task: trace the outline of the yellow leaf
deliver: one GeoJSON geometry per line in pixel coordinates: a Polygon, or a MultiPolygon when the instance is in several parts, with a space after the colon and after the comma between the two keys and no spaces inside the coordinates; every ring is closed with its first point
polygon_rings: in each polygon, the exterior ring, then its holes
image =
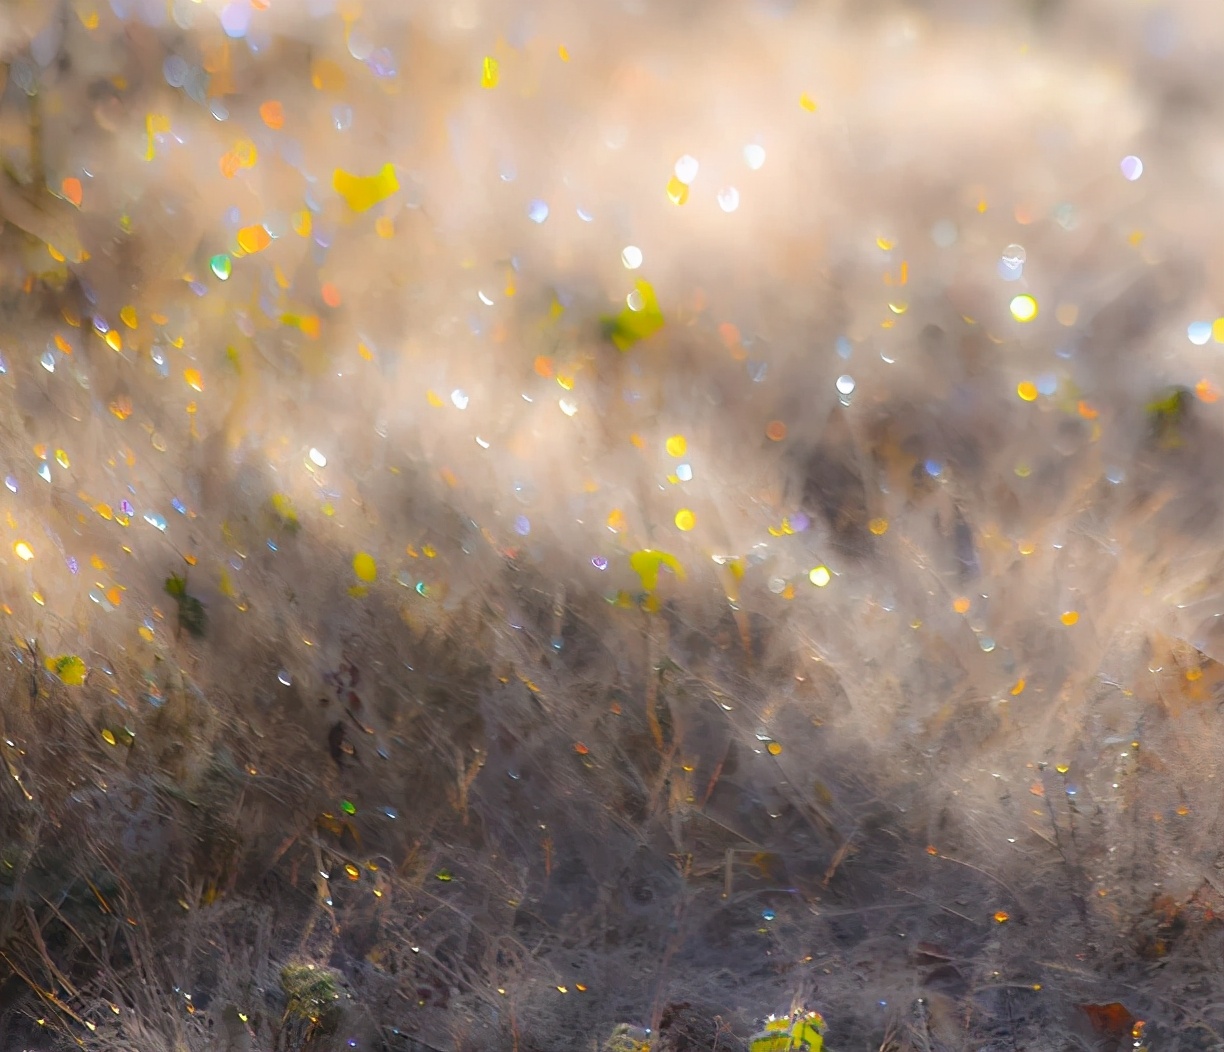
{"type": "Polygon", "coordinates": [[[394,167],[391,163],[386,163],[377,175],[369,176],[357,176],[337,168],[333,176],[333,186],[354,212],[363,212],[391,196],[398,190],[399,186],[394,167]]]}
{"type": "Polygon", "coordinates": [[[88,670],[82,659],[74,655],[64,655],[57,657],[49,657],[45,659],[45,666],[56,675],[66,684],[72,686],[78,686],[84,683],[88,670]]]}
{"type": "Polygon", "coordinates": [[[677,558],[669,553],[650,549],[635,551],[630,557],[630,566],[640,577],[644,591],[648,593],[653,592],[657,586],[661,567],[666,566],[672,570],[678,578],[683,579],[685,575],[684,569],[677,558]]]}

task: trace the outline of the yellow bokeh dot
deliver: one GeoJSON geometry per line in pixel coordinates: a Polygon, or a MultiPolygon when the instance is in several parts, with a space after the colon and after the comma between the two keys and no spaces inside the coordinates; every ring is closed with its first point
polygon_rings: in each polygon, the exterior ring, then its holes
{"type": "Polygon", "coordinates": [[[686,454],[687,448],[687,441],[683,435],[677,434],[669,437],[666,441],[665,445],[667,453],[673,457],[680,457],[686,454]]]}
{"type": "Polygon", "coordinates": [[[780,743],[776,742],[770,742],[767,746],[767,750],[769,754],[775,756],[780,755],[783,749],[780,743]]]}
{"type": "Polygon", "coordinates": [[[675,514],[675,524],[677,528],[683,531],[688,531],[694,528],[696,521],[695,514],[689,509],[682,509],[675,514]]]}
{"type": "Polygon", "coordinates": [[[880,536],[886,533],[889,527],[888,521],[883,518],[874,518],[869,523],[869,530],[873,535],[880,536]]]}
{"type": "Polygon", "coordinates": [[[353,557],[353,570],[358,579],[367,583],[373,582],[377,576],[377,567],[375,559],[368,553],[360,552],[353,557]]]}
{"type": "Polygon", "coordinates": [[[1022,294],[1013,298],[1010,303],[1010,311],[1014,319],[1019,322],[1029,322],[1036,318],[1038,311],[1038,305],[1036,300],[1032,295],[1022,294]]]}
{"type": "Polygon", "coordinates": [[[967,597],[962,596],[955,599],[953,605],[955,612],[959,614],[965,614],[971,609],[971,600],[967,597]]]}
{"type": "Polygon", "coordinates": [[[24,541],[19,541],[14,544],[14,552],[22,561],[29,561],[33,559],[34,553],[32,549],[28,543],[24,541]]]}
{"type": "Polygon", "coordinates": [[[1071,610],[1063,613],[1060,618],[1061,622],[1065,625],[1070,626],[1076,624],[1079,619],[1079,615],[1077,611],[1071,610]]]}
{"type": "Polygon", "coordinates": [[[1017,385],[1017,394],[1022,400],[1030,402],[1035,401],[1038,396],[1038,390],[1035,384],[1030,381],[1023,381],[1017,385]]]}
{"type": "Polygon", "coordinates": [[[813,585],[823,588],[829,584],[831,580],[831,572],[826,566],[821,565],[812,569],[809,574],[809,579],[813,585]]]}

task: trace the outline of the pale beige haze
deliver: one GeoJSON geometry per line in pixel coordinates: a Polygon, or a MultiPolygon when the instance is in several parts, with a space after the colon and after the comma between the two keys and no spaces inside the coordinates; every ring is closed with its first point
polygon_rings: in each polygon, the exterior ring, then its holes
{"type": "MultiPolygon", "coordinates": [[[[268,949],[267,969],[296,953],[356,961],[404,1003],[362,1012],[363,1041],[391,1018],[440,1048],[575,1047],[618,1021],[662,1027],[667,1003],[690,1001],[740,1028],[801,998],[868,1042],[924,988],[907,947],[926,939],[957,959],[958,983],[927,989],[955,1041],[978,1047],[1010,1011],[1016,1032],[1076,1024],[1075,1003],[1116,1001],[1166,1027],[1219,1026],[1217,989],[1189,1006],[1169,1000],[1189,981],[1175,936],[1146,937],[1152,895],[1167,896],[1201,947],[1216,937],[1199,901],[1217,888],[1221,574],[1222,288],[1220,69],[1224,19],[1209,3],[1069,0],[955,3],[386,0],[10,0],[0,6],[0,296],[5,318],[0,344],[0,592],[15,695],[2,711],[17,785],[36,785],[40,705],[72,710],[58,735],[81,746],[43,757],[68,816],[74,779],[195,790],[222,753],[258,795],[270,770],[287,780],[210,880],[238,903],[255,871],[279,873],[321,910],[300,945],[268,949]],[[350,911],[373,910],[408,942],[444,893],[485,950],[414,957],[399,971],[349,939],[350,911]],[[426,958],[446,963],[447,1007],[421,996],[426,958]],[[1019,1008],[985,992],[1037,985],[1047,997],[1019,1008]],[[339,800],[356,801],[361,843],[343,842],[339,800]],[[1068,968],[1130,986],[1074,986],[1068,968]],[[843,937],[830,919],[859,911],[858,928],[843,937]]],[[[164,846],[171,905],[199,867],[164,846]]]]}

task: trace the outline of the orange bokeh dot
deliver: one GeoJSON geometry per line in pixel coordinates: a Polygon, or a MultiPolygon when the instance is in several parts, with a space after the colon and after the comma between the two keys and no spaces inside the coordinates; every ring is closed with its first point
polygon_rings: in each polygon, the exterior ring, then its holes
{"type": "Polygon", "coordinates": [[[787,434],[787,428],[784,422],[778,420],[774,420],[769,423],[766,428],[766,435],[772,441],[778,442],[784,440],[787,434]]]}
{"type": "Polygon", "coordinates": [[[342,300],[340,292],[337,286],[333,283],[329,282],[324,282],[321,288],[321,295],[324,302],[328,307],[335,308],[339,307],[342,300]]]}
{"type": "Polygon", "coordinates": [[[282,104],[277,100],[268,100],[261,104],[259,111],[261,118],[270,129],[277,130],[283,127],[285,117],[282,104]]]}

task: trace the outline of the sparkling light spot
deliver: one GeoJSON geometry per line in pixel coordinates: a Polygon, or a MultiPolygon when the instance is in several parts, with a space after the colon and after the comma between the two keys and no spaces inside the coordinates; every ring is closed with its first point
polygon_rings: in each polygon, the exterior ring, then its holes
{"type": "Polygon", "coordinates": [[[766,156],[766,152],[764,148],[757,144],[748,144],[743,149],[743,154],[744,160],[748,168],[752,170],[759,170],[765,162],[766,156]]]}
{"type": "Polygon", "coordinates": [[[695,526],[696,522],[696,515],[689,509],[682,509],[676,513],[674,521],[678,529],[685,532],[692,530],[695,526]]]}
{"type": "Polygon", "coordinates": [[[1033,296],[1026,294],[1021,294],[1011,300],[1009,307],[1012,317],[1019,322],[1026,323],[1035,319],[1038,313],[1038,305],[1036,300],[1033,296]]]}
{"type": "Polygon", "coordinates": [[[34,553],[32,549],[28,543],[22,540],[15,543],[13,547],[15,554],[23,561],[29,561],[33,559],[34,553]]]}
{"type": "Polygon", "coordinates": [[[233,0],[221,9],[220,18],[221,25],[226,35],[232,39],[239,39],[245,36],[249,27],[253,11],[249,0],[233,0]]]}
{"type": "Polygon", "coordinates": [[[1131,182],[1136,181],[1143,175],[1144,167],[1142,160],[1138,156],[1132,155],[1128,155],[1121,160],[1120,165],[1120,169],[1124,178],[1131,182]]]}
{"type": "Polygon", "coordinates": [[[829,584],[832,576],[830,571],[825,565],[819,565],[811,570],[809,574],[809,579],[811,583],[817,587],[823,588],[829,584]]]}
{"type": "Polygon", "coordinates": [[[673,457],[680,457],[684,456],[687,450],[687,441],[684,435],[676,434],[671,436],[666,440],[665,447],[668,454],[673,457]]]}
{"type": "Polygon", "coordinates": [[[312,447],[309,451],[308,455],[311,462],[321,468],[327,466],[327,459],[325,455],[316,448],[312,447]]]}
{"type": "Polygon", "coordinates": [[[1039,393],[1036,384],[1030,381],[1023,381],[1017,385],[1017,394],[1022,400],[1030,402],[1035,401],[1039,393]]]}
{"type": "Polygon", "coordinates": [[[740,195],[738,189],[733,186],[726,186],[719,190],[717,196],[717,200],[720,208],[727,213],[731,213],[737,210],[740,202],[740,195]]]}
{"type": "Polygon", "coordinates": [[[699,170],[699,162],[693,156],[686,154],[678,159],[674,166],[675,179],[688,187],[695,179],[699,170]]]}
{"type": "Polygon", "coordinates": [[[1026,254],[1025,248],[1018,244],[1011,244],[1004,250],[998,264],[998,272],[1000,277],[1007,281],[1015,281],[1023,277],[1026,254]]]}
{"type": "Polygon", "coordinates": [[[1063,613],[1060,617],[1062,624],[1069,626],[1075,625],[1079,619],[1078,611],[1070,610],[1063,613]]]}
{"type": "Polygon", "coordinates": [[[844,396],[850,395],[855,390],[856,384],[852,376],[844,374],[837,378],[836,383],[836,388],[839,393],[844,396]]]}
{"type": "Polygon", "coordinates": [[[642,265],[643,259],[643,253],[639,247],[632,245],[628,245],[622,250],[621,257],[622,263],[625,268],[631,270],[637,269],[642,265]]]}
{"type": "Polygon", "coordinates": [[[1191,343],[1197,346],[1202,346],[1206,344],[1210,341],[1212,334],[1212,323],[1207,321],[1197,321],[1189,324],[1186,332],[1191,343]]]}
{"type": "Polygon", "coordinates": [[[549,208],[546,202],[542,200],[536,199],[529,204],[528,211],[528,218],[533,222],[537,224],[543,224],[547,219],[549,215],[549,208]]]}

